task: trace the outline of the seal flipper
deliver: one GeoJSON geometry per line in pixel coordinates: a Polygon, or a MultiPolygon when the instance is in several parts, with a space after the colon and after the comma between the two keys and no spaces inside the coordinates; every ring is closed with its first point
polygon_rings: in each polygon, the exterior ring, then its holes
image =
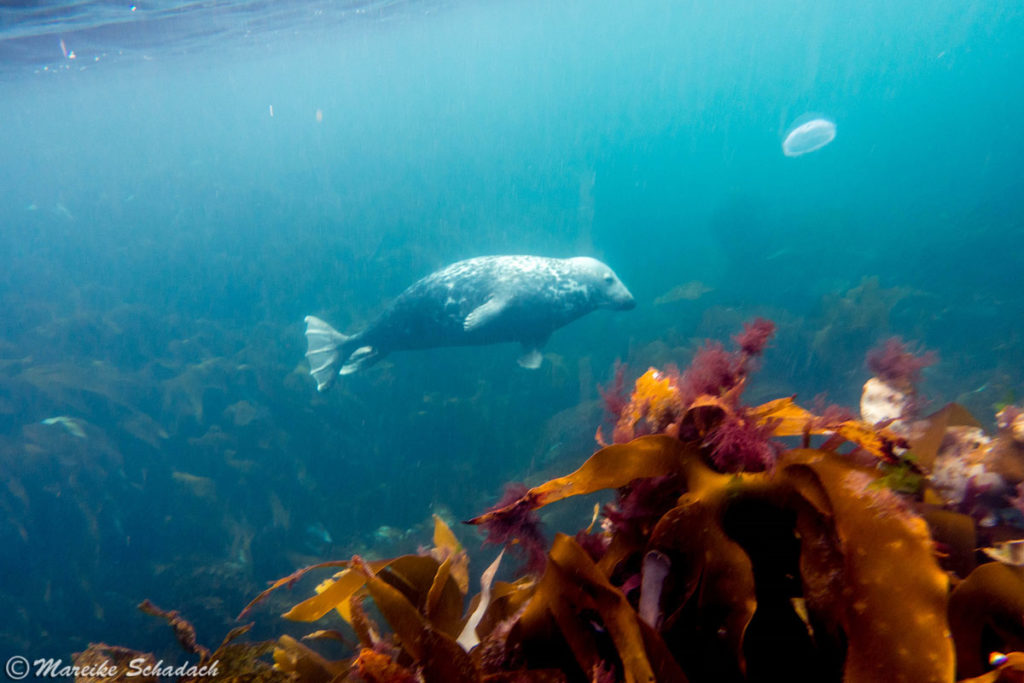
{"type": "Polygon", "coordinates": [[[334,379],[336,366],[340,358],[340,348],[352,338],[339,332],[324,321],[314,316],[306,316],[304,320],[307,325],[306,331],[307,347],[306,357],[310,365],[310,373],[317,382],[317,390],[321,392],[329,388],[334,379]]]}
{"type": "Polygon", "coordinates": [[[543,356],[540,349],[546,344],[548,338],[546,335],[545,338],[522,342],[522,352],[517,361],[520,366],[526,369],[536,370],[542,365],[543,360],[543,356]]]}
{"type": "Polygon", "coordinates": [[[358,371],[375,363],[381,359],[381,355],[375,347],[369,346],[364,346],[355,350],[348,358],[338,372],[339,375],[347,375],[358,371]]]}
{"type": "Polygon", "coordinates": [[[523,352],[517,360],[518,365],[526,369],[536,370],[542,365],[543,360],[543,356],[540,350],[535,347],[528,347],[524,346],[523,352]]]}
{"type": "Polygon", "coordinates": [[[463,326],[465,332],[471,332],[479,330],[496,319],[506,308],[510,299],[507,295],[495,294],[483,304],[476,308],[467,315],[464,321],[463,326]]]}

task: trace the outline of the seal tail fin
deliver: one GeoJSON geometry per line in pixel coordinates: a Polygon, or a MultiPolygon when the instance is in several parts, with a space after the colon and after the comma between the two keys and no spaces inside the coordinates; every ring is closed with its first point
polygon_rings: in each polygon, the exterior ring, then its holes
{"type": "Polygon", "coordinates": [[[324,321],[314,316],[306,316],[304,320],[307,326],[305,333],[307,341],[307,351],[305,355],[310,365],[310,373],[317,382],[317,390],[321,392],[329,388],[333,382],[336,375],[337,367],[341,358],[341,347],[353,338],[339,332],[324,321]]]}

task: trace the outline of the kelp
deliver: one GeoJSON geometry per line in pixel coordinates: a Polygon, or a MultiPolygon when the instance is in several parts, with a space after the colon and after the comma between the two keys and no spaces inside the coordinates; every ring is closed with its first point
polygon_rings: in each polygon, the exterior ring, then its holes
{"type": "MultiPolygon", "coordinates": [[[[938,567],[926,523],[892,493],[873,486],[880,473],[852,465],[839,454],[803,448],[785,452],[772,472],[716,473],[698,450],[667,436],[647,436],[600,450],[578,471],[528,491],[516,504],[537,508],[564,498],[671,474],[681,477],[685,491],[657,523],[643,548],[632,547],[613,565],[597,563],[572,537],[556,534],[543,575],[531,586],[506,584],[490,598],[494,611],[502,598],[519,593],[520,608],[504,608],[503,619],[491,620],[490,632],[503,620],[515,619],[505,641],[506,656],[512,642],[519,657],[544,668],[552,664],[584,677],[599,671],[615,672],[613,680],[639,681],[701,679],[714,674],[735,678],[747,671],[747,632],[759,608],[758,561],[736,524],[753,524],[760,504],[789,515],[792,535],[802,538],[792,565],[799,567],[806,620],[819,626],[827,648],[845,642],[843,679],[848,681],[952,679],[953,655],[946,623],[946,574],[938,567]],[[672,582],[655,600],[663,616],[659,631],[640,617],[637,598],[629,599],[620,568],[637,552],[654,550],[665,556],[672,582]],[[909,657],[894,632],[914,643],[915,657],[909,657]],[[912,579],[899,571],[905,562],[916,568],[912,579]],[[709,651],[718,655],[716,663],[706,661],[709,651]]],[[[425,556],[418,559],[424,574],[412,570],[412,555],[375,564],[356,561],[346,572],[359,572],[366,591],[394,631],[397,643],[429,680],[480,680],[480,671],[441,627],[445,620],[432,615],[431,591],[451,578],[443,564],[425,556]]],[[[288,614],[308,616],[300,607],[327,594],[326,589],[288,614]]],[[[349,596],[362,589],[354,579],[345,592],[349,596]]],[[[316,613],[326,614],[332,605],[321,603],[316,613]]]]}
{"type": "Polygon", "coordinates": [[[668,474],[682,467],[683,444],[676,439],[664,436],[644,436],[627,445],[612,445],[598,451],[573,473],[547,482],[531,489],[518,500],[506,506],[469,520],[466,524],[477,525],[484,524],[494,518],[511,513],[515,508],[526,507],[534,510],[572,496],[584,495],[606,489],[622,487],[637,479],[651,478],[668,474]]]}
{"type": "MultiPolygon", "coordinates": [[[[612,489],[616,494],[576,536],[558,532],[543,550],[544,561],[513,581],[495,581],[501,555],[482,574],[479,594],[470,597],[471,573],[464,545],[439,516],[434,518],[433,547],[415,554],[368,562],[359,557],[307,567],[275,582],[242,612],[246,614],[272,591],[291,586],[315,569],[339,569],[283,615],[291,621],[325,623],[302,642],[284,635],[273,645],[274,672],[300,682],[464,683],[518,681],[669,682],[803,680],[866,683],[877,681],[943,682],[969,676],[978,681],[1021,680],[1024,663],[1024,576],[1016,532],[1000,532],[1011,541],[985,550],[1000,562],[979,563],[978,537],[993,538],[970,516],[943,505],[929,478],[952,430],[975,420],[955,403],[904,429],[868,423],[829,409],[817,415],[788,396],[756,406],[743,405],[742,396],[753,362],[771,338],[771,323],[756,321],[735,338],[735,352],[707,343],[695,357],[709,367],[644,372],[628,400],[618,389],[605,395],[616,420],[615,443],[598,449],[575,471],[513,494],[467,524],[500,530],[505,549],[542,542],[535,512],[566,499],[612,489]],[[325,639],[343,644],[348,656],[332,660],[317,649],[325,639]]],[[[177,614],[164,613],[184,646],[206,658],[177,614]]]]}
{"type": "Polygon", "coordinates": [[[102,643],[93,643],[84,651],[76,654],[72,657],[74,666],[79,668],[79,672],[75,675],[75,683],[100,683],[104,681],[111,683],[158,683],[159,679],[154,675],[147,675],[138,673],[156,665],[157,661],[153,655],[139,652],[121,646],[112,646],[102,643]],[[135,662],[135,668],[131,665],[135,662]]]}
{"type": "Polygon", "coordinates": [[[985,671],[989,653],[995,651],[1024,650],[1024,569],[997,562],[990,562],[977,567],[951,594],[949,602],[949,619],[956,645],[958,669],[961,675],[976,676],[985,671]]]}
{"type": "MultiPolygon", "coordinates": [[[[171,627],[180,646],[188,653],[199,657],[195,663],[196,673],[183,675],[178,678],[179,683],[192,683],[212,678],[231,683],[282,683],[299,678],[310,681],[332,680],[333,675],[324,678],[311,675],[312,669],[308,667],[291,669],[281,665],[286,659],[278,657],[278,650],[284,651],[285,643],[296,641],[285,635],[278,642],[268,641],[251,643],[237,641],[252,629],[252,623],[232,629],[217,648],[211,651],[197,641],[194,627],[175,610],[163,610],[146,600],[138,608],[145,613],[166,620],[171,627]],[[273,651],[275,666],[268,664],[262,657],[273,651]]],[[[323,660],[325,668],[337,667],[323,660]]],[[[143,655],[149,659],[153,659],[151,655],[143,655]]]]}
{"type": "Polygon", "coordinates": [[[236,618],[238,620],[244,619],[256,605],[263,601],[272,593],[280,588],[292,586],[308,573],[317,569],[329,567],[348,567],[348,561],[339,561],[335,560],[316,564],[301,568],[289,575],[272,582],[270,586],[261,592],[251,601],[246,605],[236,618]]]}
{"type": "MultiPolygon", "coordinates": [[[[659,550],[670,559],[675,587],[667,602],[667,628],[699,640],[724,638],[741,671],[745,668],[743,635],[756,610],[754,570],[746,550],[730,536],[726,522],[738,502],[753,497],[795,512],[798,530],[808,537],[817,530],[800,559],[808,588],[827,586],[837,572],[845,576],[847,582],[839,593],[823,590],[813,593],[807,608],[828,623],[841,627],[848,642],[846,681],[872,681],[890,676],[921,680],[941,680],[952,671],[952,655],[945,633],[945,576],[934,560],[930,539],[923,521],[870,486],[875,476],[852,468],[835,455],[824,451],[800,450],[786,453],[773,473],[728,474],[713,472],[692,449],[689,453],[674,438],[642,437],[627,445],[607,447],[590,460],[604,463],[612,449],[623,463],[621,477],[626,482],[634,480],[634,462],[647,456],[659,466],[652,476],[668,474],[663,463],[675,461],[687,484],[677,506],[665,513],[652,533],[647,548],[659,550]],[[927,651],[927,662],[880,657],[888,647],[878,641],[873,624],[912,634],[918,651],[927,651]],[[912,583],[892,575],[907,558],[912,558],[920,578],[912,583]],[[696,621],[683,627],[688,603],[695,598],[696,621]],[[921,671],[933,665],[935,672],[921,671]]],[[[583,467],[557,486],[560,497],[616,485],[610,477],[585,476],[597,468],[583,467]]],[[[570,646],[585,666],[592,657],[577,635],[556,620],[570,646]]],[[[523,500],[532,504],[549,500],[529,493],[523,500]]]]}

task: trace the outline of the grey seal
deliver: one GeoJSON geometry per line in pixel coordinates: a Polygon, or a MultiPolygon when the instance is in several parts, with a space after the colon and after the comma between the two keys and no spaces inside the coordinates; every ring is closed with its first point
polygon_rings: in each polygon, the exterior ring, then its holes
{"type": "Polygon", "coordinates": [[[306,316],[307,358],[319,392],[328,389],[337,375],[346,375],[368,367],[394,351],[513,342],[522,343],[523,351],[517,362],[524,368],[536,369],[542,364],[541,348],[555,330],[599,308],[626,310],[636,307],[634,298],[609,266],[594,258],[578,257],[563,259],[521,255],[480,257],[456,262],[413,283],[361,332],[345,336],[317,317],[306,316]]]}

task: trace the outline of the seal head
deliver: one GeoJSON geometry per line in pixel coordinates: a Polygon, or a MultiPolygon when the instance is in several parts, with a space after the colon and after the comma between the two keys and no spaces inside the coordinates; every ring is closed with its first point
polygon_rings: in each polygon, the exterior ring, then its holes
{"type": "Polygon", "coordinates": [[[610,267],[598,260],[590,257],[575,257],[566,260],[571,270],[578,280],[592,289],[592,300],[597,308],[606,308],[614,310],[630,310],[636,307],[636,302],[633,296],[610,267]]]}

